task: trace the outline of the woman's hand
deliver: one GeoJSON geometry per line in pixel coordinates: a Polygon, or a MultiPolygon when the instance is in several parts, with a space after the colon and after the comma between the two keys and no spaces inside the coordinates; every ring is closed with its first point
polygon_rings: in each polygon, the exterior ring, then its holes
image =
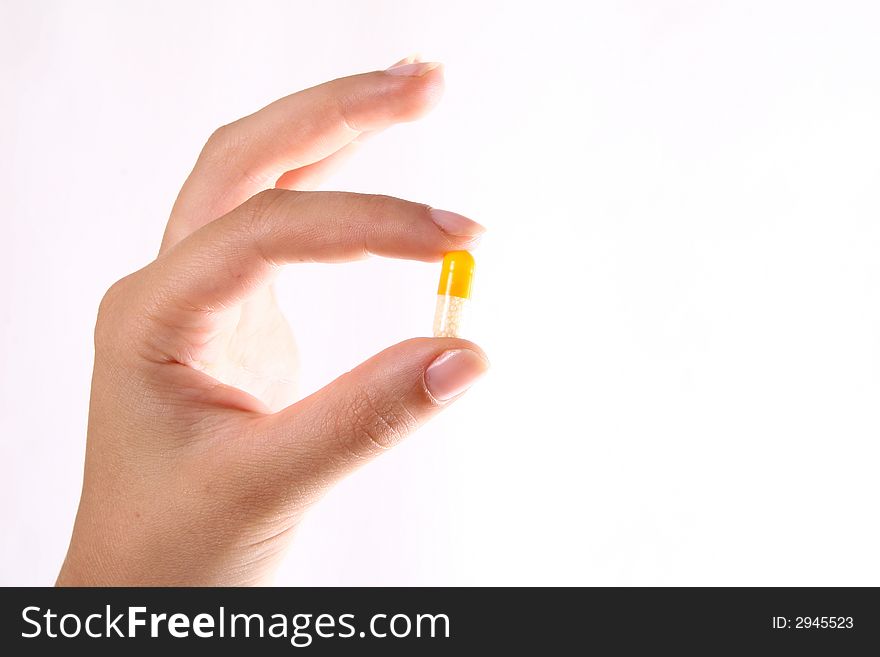
{"type": "Polygon", "coordinates": [[[390,70],[343,78],[291,95],[213,133],[175,203],[157,260],[113,285],[101,303],[95,333],[95,358],[83,492],[68,554],[57,582],[61,585],[233,585],[265,582],[279,560],[302,513],[337,479],[395,444],[464,391],[488,367],[484,355],[473,343],[454,339],[413,339],[385,350],[316,393],[292,405],[298,364],[292,335],[272,296],[272,280],[280,265],[295,262],[340,262],[374,255],[430,261],[441,259],[444,252],[472,247],[483,228],[464,217],[395,198],[333,192],[308,192],[368,134],[421,116],[436,103],[443,89],[440,65],[404,60],[390,70]]]}

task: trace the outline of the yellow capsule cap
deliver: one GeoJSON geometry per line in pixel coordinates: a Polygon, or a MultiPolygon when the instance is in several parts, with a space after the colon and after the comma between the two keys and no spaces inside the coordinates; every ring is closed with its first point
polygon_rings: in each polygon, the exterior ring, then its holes
{"type": "Polygon", "coordinates": [[[468,251],[454,251],[445,254],[442,265],[440,280],[437,295],[452,296],[463,298],[470,298],[475,262],[473,257],[468,251]]]}

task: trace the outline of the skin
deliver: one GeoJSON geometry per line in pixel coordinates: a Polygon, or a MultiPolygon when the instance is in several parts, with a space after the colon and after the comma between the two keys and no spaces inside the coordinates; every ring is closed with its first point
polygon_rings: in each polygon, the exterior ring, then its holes
{"type": "Polygon", "coordinates": [[[272,280],[281,265],[299,262],[340,262],[372,256],[438,261],[446,251],[472,248],[483,227],[460,216],[453,223],[438,221],[428,206],[383,196],[309,191],[356,149],[363,137],[426,114],[441,97],[443,83],[442,67],[407,58],[391,69],[339,79],[286,97],[213,133],[175,202],[157,260],[111,286],[100,305],[95,332],[95,354],[83,489],[69,550],[57,581],[59,585],[247,585],[268,583],[303,513],[337,480],[391,447],[455,399],[488,367],[483,351],[465,340],[424,338],[408,340],[383,351],[314,394],[293,404],[298,368],[293,336],[273,297],[272,280]]]}

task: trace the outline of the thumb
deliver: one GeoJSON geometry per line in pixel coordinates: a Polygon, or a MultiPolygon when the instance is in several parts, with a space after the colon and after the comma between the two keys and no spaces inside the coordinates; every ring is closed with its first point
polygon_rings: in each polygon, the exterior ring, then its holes
{"type": "Polygon", "coordinates": [[[302,491],[308,490],[318,493],[357,467],[395,445],[466,391],[490,366],[481,348],[466,340],[441,338],[417,338],[400,343],[380,353],[312,395],[277,413],[260,419],[262,439],[253,442],[262,453],[257,455],[261,467],[276,470],[263,475],[278,475],[302,491]]]}

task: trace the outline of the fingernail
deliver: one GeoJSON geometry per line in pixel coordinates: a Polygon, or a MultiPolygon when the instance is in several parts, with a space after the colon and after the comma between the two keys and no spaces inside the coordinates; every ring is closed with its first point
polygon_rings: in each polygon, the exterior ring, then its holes
{"type": "Polygon", "coordinates": [[[484,226],[468,218],[456,213],[432,208],[430,211],[430,215],[435,224],[443,231],[448,234],[458,237],[471,238],[469,239],[474,240],[483,234],[486,230],[484,226]]]}
{"type": "Polygon", "coordinates": [[[419,54],[412,54],[400,60],[393,64],[388,68],[391,68],[407,64],[419,62],[421,58],[419,54]]]}
{"type": "Polygon", "coordinates": [[[441,64],[437,62],[418,62],[392,66],[385,71],[388,75],[402,76],[419,77],[440,66],[441,64]]]}
{"type": "Polygon", "coordinates": [[[433,398],[438,401],[447,401],[463,393],[479,378],[488,370],[488,362],[476,352],[466,349],[446,351],[433,361],[426,371],[424,376],[426,387],[433,398]]]}

